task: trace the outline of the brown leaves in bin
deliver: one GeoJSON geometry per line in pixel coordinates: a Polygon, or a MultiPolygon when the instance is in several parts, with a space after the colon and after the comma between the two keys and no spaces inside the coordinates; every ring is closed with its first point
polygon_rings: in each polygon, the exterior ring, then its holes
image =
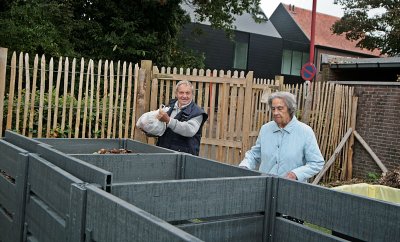
{"type": "Polygon", "coordinates": [[[134,153],[130,150],[124,149],[101,149],[98,151],[94,153],[99,154],[121,154],[134,153]]]}
{"type": "Polygon", "coordinates": [[[383,185],[395,188],[400,188],[400,165],[399,167],[391,171],[387,171],[389,172],[379,180],[379,182],[382,186],[383,185]]]}

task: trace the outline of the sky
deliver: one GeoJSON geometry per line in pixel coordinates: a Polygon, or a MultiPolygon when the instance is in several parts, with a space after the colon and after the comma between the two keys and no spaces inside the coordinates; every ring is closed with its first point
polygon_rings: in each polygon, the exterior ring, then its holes
{"type": "MultiPolygon", "coordinates": [[[[261,0],[261,7],[267,16],[269,18],[278,5],[282,2],[282,3],[295,5],[295,7],[298,7],[306,9],[312,10],[313,4],[313,0],[261,0]]],[[[333,3],[335,1],[333,0],[317,0],[316,2],[317,8],[317,12],[331,15],[339,17],[343,17],[343,11],[341,6],[333,3]]]]}

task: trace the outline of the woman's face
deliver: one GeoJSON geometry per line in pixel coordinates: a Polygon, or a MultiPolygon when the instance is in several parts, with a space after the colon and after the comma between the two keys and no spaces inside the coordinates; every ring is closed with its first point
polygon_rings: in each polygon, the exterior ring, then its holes
{"type": "Polygon", "coordinates": [[[286,104],[283,99],[279,98],[276,98],[272,100],[272,112],[274,121],[277,123],[280,128],[284,128],[291,120],[291,116],[290,116],[288,108],[286,104]]]}

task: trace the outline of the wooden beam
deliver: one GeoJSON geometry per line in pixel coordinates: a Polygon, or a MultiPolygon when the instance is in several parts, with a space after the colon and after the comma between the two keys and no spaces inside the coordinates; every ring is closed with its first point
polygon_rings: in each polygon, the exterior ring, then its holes
{"type": "Polygon", "coordinates": [[[386,167],[372,150],[362,137],[361,137],[357,131],[354,131],[354,135],[357,139],[363,146],[366,150],[371,156],[378,166],[379,166],[383,173],[382,172],[383,177],[388,171],[388,169],[386,167]]]}
{"type": "Polygon", "coordinates": [[[339,144],[330,158],[326,163],[323,168],[320,172],[316,177],[312,183],[313,184],[318,184],[322,177],[325,173],[335,161],[337,156],[342,149],[348,139],[352,133],[352,129],[350,127],[339,144]]]}

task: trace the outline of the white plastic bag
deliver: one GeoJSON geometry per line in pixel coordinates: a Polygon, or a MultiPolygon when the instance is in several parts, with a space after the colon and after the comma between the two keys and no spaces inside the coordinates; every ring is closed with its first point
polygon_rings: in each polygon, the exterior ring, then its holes
{"type": "MultiPolygon", "coordinates": [[[[137,127],[144,131],[147,135],[156,136],[162,136],[164,133],[166,129],[166,123],[159,120],[158,119],[157,117],[159,113],[159,110],[155,110],[153,111],[147,112],[142,115],[137,121],[136,126],[137,127]]],[[[169,107],[162,107],[161,109],[165,112],[169,111],[169,107]]]]}

